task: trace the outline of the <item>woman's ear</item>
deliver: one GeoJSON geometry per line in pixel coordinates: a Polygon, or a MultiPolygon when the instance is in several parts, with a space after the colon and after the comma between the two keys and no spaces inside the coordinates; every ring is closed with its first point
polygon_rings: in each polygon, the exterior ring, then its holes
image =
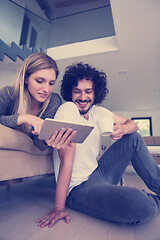
{"type": "Polygon", "coordinates": [[[28,78],[25,78],[24,82],[27,86],[28,82],[28,78]]]}

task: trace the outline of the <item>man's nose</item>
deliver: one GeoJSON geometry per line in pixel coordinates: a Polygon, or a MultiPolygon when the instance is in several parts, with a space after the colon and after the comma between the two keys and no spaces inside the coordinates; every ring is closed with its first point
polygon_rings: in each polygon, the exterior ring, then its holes
{"type": "Polygon", "coordinates": [[[81,92],[81,100],[85,100],[86,99],[86,95],[85,92],[81,92]]]}

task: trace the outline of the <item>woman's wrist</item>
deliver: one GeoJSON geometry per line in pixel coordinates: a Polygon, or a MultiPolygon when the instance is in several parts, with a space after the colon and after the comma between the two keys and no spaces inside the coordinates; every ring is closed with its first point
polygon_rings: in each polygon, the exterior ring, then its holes
{"type": "Polygon", "coordinates": [[[20,114],[17,119],[17,125],[19,125],[23,124],[23,121],[24,115],[20,114]]]}
{"type": "Polygon", "coordinates": [[[17,125],[22,125],[20,124],[27,123],[29,119],[28,117],[30,116],[27,114],[20,114],[18,117],[17,121],[17,125]]]}

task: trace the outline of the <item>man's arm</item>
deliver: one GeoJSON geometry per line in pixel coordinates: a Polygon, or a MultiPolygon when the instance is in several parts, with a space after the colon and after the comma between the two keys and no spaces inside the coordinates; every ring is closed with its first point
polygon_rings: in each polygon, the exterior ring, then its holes
{"type": "Polygon", "coordinates": [[[114,122],[114,131],[112,135],[111,136],[113,140],[117,140],[123,137],[123,135],[128,134],[130,134],[138,130],[138,128],[136,124],[133,120],[130,120],[114,114],[113,116],[114,122]]]}
{"type": "Polygon", "coordinates": [[[64,148],[59,149],[58,151],[59,157],[61,161],[60,166],[59,173],[57,181],[56,193],[55,204],[55,208],[59,208],[64,209],[65,207],[65,203],[67,194],[72,172],[72,168],[75,155],[75,143],[71,143],[70,145],[64,148]]]}
{"type": "Polygon", "coordinates": [[[42,228],[48,225],[48,227],[52,227],[57,221],[61,219],[65,219],[67,224],[68,223],[70,222],[70,218],[69,214],[65,211],[65,205],[68,189],[70,182],[72,172],[72,168],[75,154],[75,145],[74,143],[70,143],[67,147],[59,149],[58,151],[60,159],[61,160],[59,172],[56,189],[55,204],[54,209],[50,212],[41,218],[37,220],[38,225],[42,228]]]}

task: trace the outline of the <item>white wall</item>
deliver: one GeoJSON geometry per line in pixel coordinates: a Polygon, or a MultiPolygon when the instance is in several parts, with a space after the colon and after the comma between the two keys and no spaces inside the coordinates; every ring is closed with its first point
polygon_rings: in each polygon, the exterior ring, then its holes
{"type": "Polygon", "coordinates": [[[119,111],[115,111],[115,114],[117,114],[126,118],[131,119],[133,116],[133,118],[140,117],[151,117],[152,119],[152,132],[154,136],[160,136],[160,110],[150,110],[146,111],[130,111],[132,112],[127,111],[123,112],[119,111]]]}
{"type": "Polygon", "coordinates": [[[159,29],[160,17],[160,0],[111,0],[112,12],[114,21],[119,51],[118,55],[106,56],[106,65],[103,60],[102,68],[108,66],[107,71],[110,75],[110,88],[113,94],[113,98],[109,98],[108,104],[115,110],[122,110],[117,108],[117,106],[121,105],[123,109],[129,110],[130,108],[135,111],[137,110],[160,109],[160,69],[159,65],[160,59],[160,50],[159,46],[160,40],[160,33],[159,29]],[[110,61],[114,63],[111,67],[110,61]],[[123,74],[123,69],[127,72],[123,74]],[[120,102],[116,107],[117,101],[120,102]],[[114,98],[116,101],[112,102],[114,98]]]}
{"type": "Polygon", "coordinates": [[[6,86],[10,86],[12,85],[17,71],[21,65],[23,61],[18,58],[16,62],[14,62],[7,57],[5,55],[4,60],[5,61],[0,62],[0,89],[6,86]]]}

